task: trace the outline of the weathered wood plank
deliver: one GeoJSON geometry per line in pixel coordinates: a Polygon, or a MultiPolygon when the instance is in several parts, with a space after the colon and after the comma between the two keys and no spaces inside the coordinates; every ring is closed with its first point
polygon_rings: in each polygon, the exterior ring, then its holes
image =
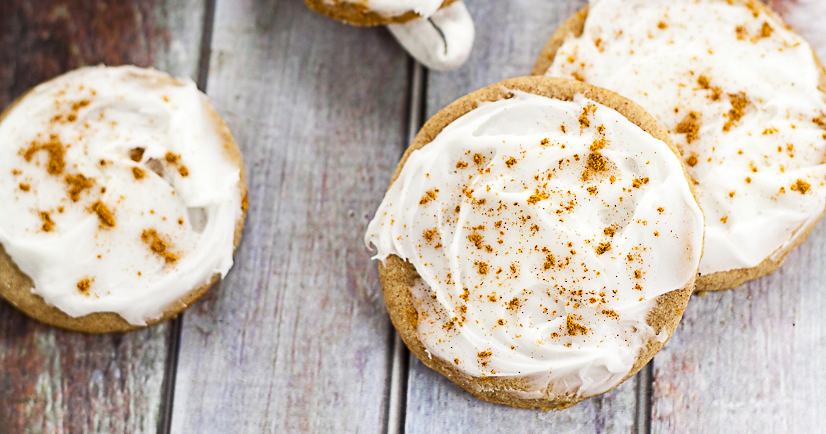
{"type": "MultiPolygon", "coordinates": [[[[410,364],[407,402],[406,433],[489,433],[512,432],[516,426],[520,432],[599,433],[627,433],[635,429],[636,394],[637,383],[634,378],[607,395],[586,401],[562,412],[544,412],[513,409],[480,401],[414,359],[410,364]]],[[[456,71],[445,73],[430,72],[427,95],[427,112],[429,116],[459,97],[474,90],[507,78],[529,74],[538,54],[558,24],[587,3],[583,0],[533,1],[527,0],[497,1],[493,0],[475,0],[466,2],[476,22],[477,40],[468,63],[456,71]]]]}
{"type": "Polygon", "coordinates": [[[777,272],[732,291],[693,298],[676,333],[654,360],[653,411],[653,432],[689,432],[722,433],[731,431],[760,433],[793,432],[820,432],[826,421],[823,385],[826,381],[826,330],[823,319],[826,302],[823,284],[826,279],[826,269],[823,264],[826,253],[826,224],[821,222],[806,242],[792,254],[777,272]]]}
{"type": "MultiPolygon", "coordinates": [[[[114,433],[156,432],[159,418],[168,333],[166,325],[122,336],[86,336],[61,331],[32,321],[4,302],[0,302],[0,433],[57,433],[107,432],[114,433]]],[[[134,63],[143,66],[156,65],[174,74],[195,77],[198,66],[204,6],[204,0],[178,0],[162,3],[157,0],[108,1],[54,0],[31,2],[20,0],[3,0],[0,4],[0,109],[34,85],[75,67],[104,62],[108,64],[134,63]]]]}
{"type": "MultiPolygon", "coordinates": [[[[823,264],[826,257],[826,223],[821,222],[802,246],[790,255],[786,262],[776,273],[732,291],[693,298],[676,333],[654,360],[653,409],[652,432],[693,432],[716,433],[740,432],[763,433],[790,432],[821,432],[826,421],[826,395],[822,386],[826,381],[826,332],[823,313],[826,309],[826,295],[823,291],[826,274],[823,264]]],[[[811,42],[821,56],[826,55],[826,29],[821,25],[826,18],[826,7],[821,1],[775,0],[769,3],[796,29],[811,42]]]]}
{"type": "Polygon", "coordinates": [[[376,266],[362,242],[366,226],[379,203],[405,145],[408,92],[408,58],[384,29],[362,29],[345,26],[309,11],[300,0],[221,0],[217,1],[208,90],[219,112],[226,117],[244,154],[250,185],[250,211],[234,269],[219,288],[184,316],[172,425],[172,432],[383,432],[386,425],[392,334],[379,289],[376,266]]]}
{"type": "Polygon", "coordinates": [[[567,410],[543,412],[534,410],[513,409],[479,400],[452,383],[446,378],[430,370],[417,359],[412,356],[407,400],[406,433],[505,433],[509,432],[577,434],[590,433],[631,433],[635,428],[635,381],[631,379],[607,394],[587,400],[567,410]]]}

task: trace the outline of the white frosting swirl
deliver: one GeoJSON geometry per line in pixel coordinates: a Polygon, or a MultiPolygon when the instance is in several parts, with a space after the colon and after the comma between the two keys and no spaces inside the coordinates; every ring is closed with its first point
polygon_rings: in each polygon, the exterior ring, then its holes
{"type": "Polygon", "coordinates": [[[686,286],[696,274],[702,247],[703,216],[691,192],[677,156],[661,141],[656,139],[613,110],[580,96],[568,102],[516,91],[513,98],[483,104],[450,124],[430,143],[410,155],[369,226],[364,240],[377,248],[380,261],[393,254],[412,262],[423,281],[411,290],[419,316],[417,335],[428,351],[470,375],[526,378],[536,388],[523,396],[572,393],[587,397],[612,389],[630,372],[644,344],[655,334],[645,321],[658,296],[686,286]]]}
{"type": "Polygon", "coordinates": [[[809,45],[772,16],[744,3],[708,0],[592,0],[582,37],[568,39],[558,52],[548,75],[575,78],[619,92],[640,104],[668,128],[687,159],[690,174],[697,182],[698,198],[707,218],[705,250],[699,271],[706,273],[755,267],[787,243],[798,228],[817,219],[826,204],[824,155],[826,151],[826,100],[817,87],[821,75],[809,45]]]}
{"type": "Polygon", "coordinates": [[[467,8],[463,2],[459,1],[437,11],[428,20],[422,19],[414,20],[404,24],[388,25],[388,29],[399,42],[411,55],[428,68],[441,71],[452,70],[462,65],[468,58],[473,46],[475,35],[475,28],[474,23],[467,8]]]}
{"type": "Polygon", "coordinates": [[[14,261],[34,281],[33,291],[74,318],[96,312],[115,312],[137,326],[162,315],[166,308],[219,273],[222,277],[231,268],[236,224],[241,216],[240,169],[231,150],[227,149],[215,117],[209,111],[206,98],[190,80],[173,78],[158,71],[133,67],[79,69],[36,87],[12,108],[0,125],[0,235],[0,242],[14,261]]]}

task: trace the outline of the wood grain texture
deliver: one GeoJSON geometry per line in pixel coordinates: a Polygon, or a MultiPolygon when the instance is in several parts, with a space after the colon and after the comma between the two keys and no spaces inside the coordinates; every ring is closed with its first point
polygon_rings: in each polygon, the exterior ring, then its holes
{"type": "Polygon", "coordinates": [[[218,0],[207,91],[233,131],[244,156],[249,178],[250,207],[244,237],[235,257],[236,264],[220,288],[184,315],[172,424],[172,432],[357,432],[376,433],[384,431],[387,413],[392,334],[380,292],[376,267],[362,241],[366,226],[380,202],[405,143],[408,96],[408,58],[385,30],[348,27],[310,11],[298,0],[218,0]]]}
{"type": "MultiPolygon", "coordinates": [[[[157,432],[168,334],[167,325],[125,335],[89,336],[60,331],[29,319],[4,302],[0,302],[0,433],[74,433],[93,432],[124,433],[157,432]]],[[[3,0],[0,4],[0,109],[34,85],[76,67],[104,62],[108,64],[134,63],[143,66],[157,65],[176,75],[194,76],[197,70],[204,5],[203,0],[176,0],[162,3],[156,0],[109,1],[57,0],[30,2],[23,0],[3,0]]]]}
{"type": "Polygon", "coordinates": [[[630,433],[634,430],[636,398],[635,391],[636,384],[633,379],[627,381],[611,392],[582,402],[566,410],[544,412],[536,410],[516,409],[479,400],[451,382],[446,378],[427,368],[421,361],[412,356],[410,365],[409,390],[407,398],[406,433],[503,433],[516,432],[530,434],[536,433],[575,434],[595,433],[608,434],[630,433]]]}
{"type": "Polygon", "coordinates": [[[826,420],[823,386],[826,382],[826,330],[823,313],[826,308],[826,295],[823,291],[826,271],[822,265],[826,252],[826,224],[820,222],[806,242],[789,256],[786,262],[777,272],[732,291],[693,298],[676,333],[654,360],[653,432],[687,432],[726,433],[737,427],[736,432],[774,433],[779,432],[821,432],[826,420]]]}
{"type": "MultiPolygon", "coordinates": [[[[826,309],[826,295],[823,291],[826,274],[823,264],[826,257],[826,223],[821,220],[809,237],[774,274],[749,283],[732,291],[693,298],[676,333],[654,360],[653,409],[652,433],[688,432],[718,433],[741,432],[766,433],[789,432],[821,432],[826,421],[826,406],[823,386],[826,382],[826,330],[823,313],[826,309]]],[[[826,18],[826,5],[819,1],[797,0],[774,0],[769,3],[797,30],[813,44],[814,51],[826,55],[826,29],[821,25],[826,18]]]]}
{"type": "MultiPolygon", "coordinates": [[[[561,412],[544,412],[515,409],[478,400],[413,358],[410,365],[407,401],[406,433],[478,433],[524,432],[587,433],[627,433],[635,429],[636,394],[636,379],[631,379],[612,392],[597,398],[588,400],[561,412]]],[[[529,74],[537,56],[555,28],[565,19],[585,4],[585,0],[562,0],[537,2],[530,0],[497,1],[493,0],[474,0],[466,3],[476,22],[477,37],[474,49],[467,63],[458,70],[444,73],[434,72],[429,73],[427,96],[427,117],[431,116],[449,103],[470,92],[507,78],[529,74]]]]}

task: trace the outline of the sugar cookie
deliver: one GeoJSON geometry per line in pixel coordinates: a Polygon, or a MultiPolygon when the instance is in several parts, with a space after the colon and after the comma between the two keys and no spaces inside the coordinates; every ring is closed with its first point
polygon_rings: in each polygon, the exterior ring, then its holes
{"type": "Polygon", "coordinates": [[[637,105],[609,91],[574,81],[541,77],[524,77],[503,81],[457,100],[428,121],[403,157],[387,193],[367,231],[365,241],[376,248],[385,300],[391,319],[411,351],[425,363],[481,399],[524,408],[561,409],[616,387],[650,360],[675,329],[693,288],[702,249],[703,219],[681,161],[665,130],[637,105]]]}

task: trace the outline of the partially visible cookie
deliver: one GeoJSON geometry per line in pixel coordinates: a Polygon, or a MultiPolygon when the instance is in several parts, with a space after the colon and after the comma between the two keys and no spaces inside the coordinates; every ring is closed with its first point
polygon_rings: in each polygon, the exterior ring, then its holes
{"type": "Polygon", "coordinates": [[[806,239],[826,208],[826,114],[826,70],[809,45],[764,4],[754,0],[596,0],[564,23],[554,34],[537,61],[533,73],[576,79],[616,91],[642,105],[668,129],[684,156],[695,183],[701,206],[706,214],[706,249],[701,264],[697,290],[725,290],[775,271],[793,249],[806,239]]]}
{"type": "Polygon", "coordinates": [[[440,8],[445,7],[458,0],[428,0],[424,1],[404,0],[305,0],[306,5],[311,9],[334,19],[356,26],[371,26],[406,23],[413,20],[432,15],[440,8]]]}
{"type": "Polygon", "coordinates": [[[469,57],[475,38],[475,27],[471,15],[462,1],[449,0],[305,0],[308,7],[315,11],[348,24],[363,26],[387,25],[389,31],[410,54],[423,65],[433,70],[444,71],[455,69],[461,66],[469,57]]]}
{"type": "Polygon", "coordinates": [[[0,293],[7,301],[31,317],[65,329],[89,333],[126,332],[175,317],[202,296],[216,280],[227,273],[233,263],[233,250],[239,242],[247,205],[246,184],[241,155],[226,125],[192,81],[177,79],[156,70],[128,67],[85,67],[41,84],[20,98],[0,116],[0,293]]]}
{"type": "Polygon", "coordinates": [[[611,390],[649,361],[675,329],[693,289],[702,248],[703,218],[680,158],[665,130],[636,104],[609,91],[574,81],[541,77],[523,77],[500,82],[459,99],[429,119],[401,160],[387,193],[367,231],[366,242],[375,246],[387,310],[402,339],[421,361],[481,399],[520,408],[563,409],[589,397],[611,390]]]}

